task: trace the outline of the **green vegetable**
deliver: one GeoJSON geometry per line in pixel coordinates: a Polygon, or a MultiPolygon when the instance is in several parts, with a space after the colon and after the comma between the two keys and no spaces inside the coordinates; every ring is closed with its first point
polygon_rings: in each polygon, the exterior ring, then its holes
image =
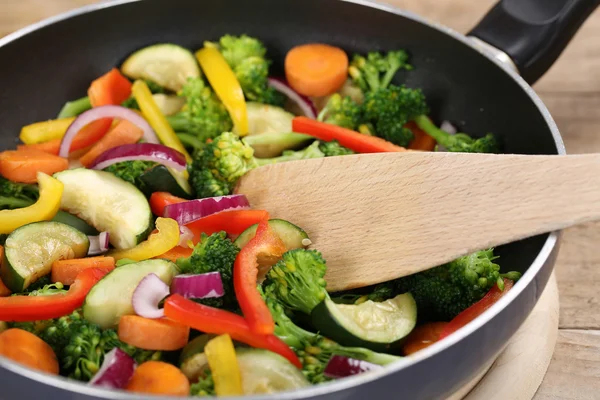
{"type": "Polygon", "coordinates": [[[439,128],[425,115],[421,115],[414,119],[415,123],[430,136],[434,138],[438,144],[444,147],[451,152],[486,153],[498,153],[501,149],[498,141],[492,133],[488,133],[483,137],[475,139],[464,133],[457,133],[453,135],[439,128]]]}
{"type": "MultiPolygon", "coordinates": [[[[156,83],[148,79],[144,79],[144,81],[148,87],[152,94],[163,94],[167,92],[163,87],[156,83]]],[[[132,109],[136,110],[140,110],[139,106],[136,100],[133,96],[131,96],[123,102],[121,106],[132,109]]]]}
{"type": "Polygon", "coordinates": [[[361,123],[363,118],[363,111],[362,107],[348,96],[343,97],[339,94],[335,92],[329,99],[327,103],[319,114],[317,119],[320,121],[336,125],[352,130],[356,130],[361,123]]]}
{"type": "Polygon", "coordinates": [[[288,132],[286,133],[264,133],[246,136],[242,139],[244,143],[252,147],[254,151],[254,155],[259,162],[261,158],[267,158],[280,156],[285,150],[295,150],[304,146],[309,142],[314,140],[314,138],[308,135],[292,132],[288,132]]]}
{"type": "Polygon", "coordinates": [[[164,165],[158,164],[146,170],[137,178],[138,186],[148,198],[155,192],[168,192],[178,197],[186,199],[191,198],[191,188],[185,178],[177,179],[182,175],[174,171],[172,171],[164,165]]]}
{"type": "Polygon", "coordinates": [[[80,218],[74,215],[64,211],[58,210],[57,214],[52,218],[52,221],[59,222],[71,226],[76,229],[87,235],[91,236],[95,236],[100,233],[93,227],[80,218]]]}
{"type": "Polygon", "coordinates": [[[325,157],[334,156],[338,156],[354,154],[356,153],[352,150],[342,146],[335,140],[328,142],[319,142],[319,150],[324,153],[325,157]]]}
{"type": "Polygon", "coordinates": [[[8,180],[0,176],[0,210],[5,209],[15,209],[29,206],[36,202],[39,196],[39,190],[37,185],[18,183],[8,180]]]}
{"type": "MultiPolygon", "coordinates": [[[[270,219],[268,222],[269,226],[277,236],[279,236],[285,245],[286,251],[289,250],[306,247],[311,243],[307,234],[303,229],[288,221],[280,219],[270,219]]],[[[241,249],[255,236],[258,225],[254,224],[248,228],[238,236],[234,242],[235,245],[241,249]]]]}
{"type": "Polygon", "coordinates": [[[62,293],[63,294],[69,291],[63,287],[65,286],[60,282],[56,282],[56,283],[44,285],[41,289],[34,290],[29,292],[28,296],[41,296],[58,294],[62,293]]]}
{"type": "Polygon", "coordinates": [[[232,309],[233,308],[238,308],[233,285],[233,265],[240,249],[228,238],[226,232],[219,232],[208,236],[203,233],[200,241],[194,248],[192,253],[189,257],[177,259],[177,264],[182,274],[199,274],[211,272],[219,272],[223,283],[225,295],[219,298],[207,299],[197,299],[198,302],[216,307],[232,309]]]}
{"type": "Polygon", "coordinates": [[[281,134],[289,132],[292,132],[292,121],[295,116],[282,108],[272,105],[255,102],[247,102],[246,107],[248,123],[248,137],[260,134],[265,134],[269,133],[276,134],[281,134]]]}
{"type": "Polygon", "coordinates": [[[202,142],[197,136],[191,134],[185,133],[175,133],[178,137],[187,150],[192,154],[193,154],[203,148],[206,142],[202,142]]]}
{"type": "Polygon", "coordinates": [[[266,158],[256,159],[256,161],[259,166],[264,165],[297,160],[316,158],[322,158],[326,156],[320,149],[320,141],[314,141],[313,143],[304,149],[295,151],[291,150],[283,151],[282,155],[278,157],[270,158],[266,158]]]}
{"type": "Polygon", "coordinates": [[[88,96],[72,101],[66,102],[59,113],[57,117],[59,119],[73,117],[75,117],[88,110],[92,108],[89,97],[88,96]]]}
{"type": "Polygon", "coordinates": [[[409,57],[408,53],[402,49],[395,51],[391,51],[385,54],[377,52],[369,52],[366,57],[356,54],[353,59],[349,68],[349,74],[353,79],[355,84],[361,88],[363,92],[376,91],[380,89],[385,88],[390,84],[397,71],[401,69],[411,70],[412,66],[408,63],[409,57]]]}
{"type": "Polygon", "coordinates": [[[109,172],[118,177],[134,185],[143,192],[145,188],[144,183],[139,180],[140,176],[157,164],[155,162],[138,160],[134,160],[130,161],[125,161],[113,164],[105,168],[104,171],[109,172]]]}
{"type": "Polygon", "coordinates": [[[197,396],[202,397],[215,395],[214,381],[210,369],[207,367],[203,374],[196,383],[191,384],[190,389],[190,396],[197,396]]]}

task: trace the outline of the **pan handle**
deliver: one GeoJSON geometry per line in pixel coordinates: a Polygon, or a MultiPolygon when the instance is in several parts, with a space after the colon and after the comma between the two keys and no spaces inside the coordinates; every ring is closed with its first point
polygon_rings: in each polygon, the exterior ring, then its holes
{"type": "Polygon", "coordinates": [[[528,83],[532,84],[546,72],[560,55],[578,29],[592,12],[600,5],[600,0],[500,0],[468,35],[477,38],[499,50],[507,54],[513,61],[521,75],[528,83]]]}

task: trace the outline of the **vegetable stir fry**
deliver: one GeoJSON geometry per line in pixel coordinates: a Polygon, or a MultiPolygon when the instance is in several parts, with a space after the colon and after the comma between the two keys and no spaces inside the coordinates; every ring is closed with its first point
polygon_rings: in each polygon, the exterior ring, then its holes
{"type": "Polygon", "coordinates": [[[443,339],[472,321],[512,288],[520,273],[501,271],[493,249],[484,249],[433,269],[377,285],[340,293],[327,292],[327,256],[311,246],[310,226],[300,227],[266,210],[254,209],[244,194],[233,194],[235,184],[247,171],[268,164],[359,153],[417,151],[498,152],[501,146],[493,134],[471,135],[440,127],[431,119],[425,93],[401,83],[414,67],[404,49],[349,55],[342,49],[324,44],[307,43],[289,50],[285,58],[285,77],[271,76],[267,49],[257,37],[224,35],[195,51],[165,42],[141,49],[91,83],[86,96],[66,102],[54,120],[33,123],[22,128],[18,148],[0,153],[0,322],[0,354],[28,367],[103,387],[142,393],[185,396],[244,395],[294,390],[383,368],[443,339]]]}

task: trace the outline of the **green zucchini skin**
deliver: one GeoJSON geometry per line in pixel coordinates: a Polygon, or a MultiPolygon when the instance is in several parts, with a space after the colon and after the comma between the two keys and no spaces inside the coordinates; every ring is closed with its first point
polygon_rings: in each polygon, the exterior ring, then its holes
{"type": "Polygon", "coordinates": [[[149,197],[155,192],[168,192],[175,196],[190,200],[192,198],[191,194],[185,191],[179,184],[167,168],[163,165],[156,165],[139,176],[139,178],[143,185],[144,194],[149,197]]]}

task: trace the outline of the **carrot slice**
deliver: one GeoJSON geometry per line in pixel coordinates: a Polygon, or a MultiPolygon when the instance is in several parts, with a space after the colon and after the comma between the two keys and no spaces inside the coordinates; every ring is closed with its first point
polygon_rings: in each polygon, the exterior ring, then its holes
{"type": "Polygon", "coordinates": [[[143,135],[143,130],[134,124],[126,120],[122,120],[111,130],[92,146],[90,150],[82,157],[80,159],[81,164],[88,168],[93,163],[96,158],[106,151],[112,148],[127,144],[133,144],[139,141],[143,135]]]}
{"type": "Polygon", "coordinates": [[[158,361],[148,361],[137,367],[131,379],[125,389],[131,392],[161,395],[182,396],[189,396],[190,385],[186,376],[176,367],[170,364],[158,361]]]}
{"type": "Polygon", "coordinates": [[[38,370],[52,374],[58,374],[59,367],[56,355],[49,345],[35,335],[22,329],[13,328],[5,331],[0,335],[0,355],[4,356],[29,367],[38,370]]]}
{"type": "Polygon", "coordinates": [[[60,282],[66,285],[70,285],[74,283],[76,278],[79,273],[86,269],[93,268],[102,268],[110,271],[115,268],[115,261],[113,257],[97,256],[98,257],[93,257],[78,259],[73,259],[57,260],[52,264],[51,277],[52,282],[60,282]]]}
{"type": "Polygon", "coordinates": [[[288,82],[293,89],[306,96],[313,96],[317,97],[324,96],[334,93],[343,85],[347,78],[348,72],[348,58],[345,52],[340,48],[324,44],[313,43],[302,45],[295,47],[288,52],[285,59],[285,71],[288,82]]]}
{"type": "Polygon", "coordinates": [[[408,148],[414,150],[429,151],[433,151],[437,143],[432,137],[427,134],[417,126],[413,121],[405,125],[405,127],[410,129],[414,133],[414,138],[409,144],[408,148]]]}
{"type": "Polygon", "coordinates": [[[187,258],[192,254],[193,250],[192,248],[180,246],[176,246],[168,251],[158,256],[153,258],[160,259],[167,259],[175,263],[179,258],[187,258]]]}
{"type": "Polygon", "coordinates": [[[120,318],[118,328],[118,335],[120,340],[133,346],[148,350],[156,350],[169,351],[181,349],[188,343],[190,328],[186,326],[166,318],[156,319],[151,319],[145,318],[135,315],[127,315],[120,318]]]}
{"type": "Polygon", "coordinates": [[[118,105],[122,103],[130,97],[132,84],[127,78],[123,76],[117,68],[114,68],[104,75],[93,81],[88,90],[88,96],[93,107],[108,105],[118,105]]]}
{"type": "MultiPolygon", "coordinates": [[[[12,293],[10,289],[9,290],[0,278],[0,297],[6,297],[8,296],[12,293]]],[[[0,245],[0,259],[1,261],[4,257],[4,247],[0,245]]]]}
{"type": "Polygon", "coordinates": [[[11,150],[0,153],[0,174],[11,181],[26,183],[37,183],[37,172],[43,172],[49,175],[62,171],[68,168],[68,160],[42,151],[29,149],[27,150],[11,150]]]}

